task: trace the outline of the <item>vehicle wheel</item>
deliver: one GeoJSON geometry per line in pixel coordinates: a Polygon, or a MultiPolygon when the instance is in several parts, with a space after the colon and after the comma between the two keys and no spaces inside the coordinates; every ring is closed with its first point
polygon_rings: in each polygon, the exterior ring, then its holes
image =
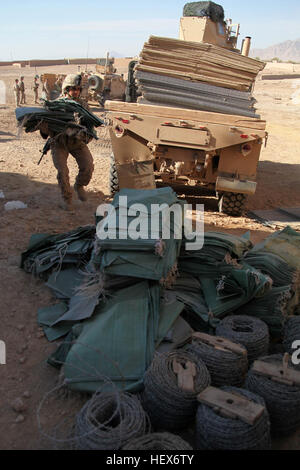
{"type": "Polygon", "coordinates": [[[110,195],[113,197],[119,190],[119,184],[116,166],[115,161],[114,155],[112,152],[110,159],[111,157],[110,164],[110,181],[109,179],[110,187],[110,195]]]}
{"type": "Polygon", "coordinates": [[[236,193],[224,192],[226,193],[218,194],[219,201],[218,204],[219,208],[219,212],[229,215],[234,216],[241,216],[243,212],[247,197],[245,194],[240,193],[236,193]]]}
{"type": "Polygon", "coordinates": [[[102,88],[103,81],[100,76],[95,75],[93,75],[89,77],[88,82],[89,89],[94,90],[92,91],[100,92],[102,88]]]}

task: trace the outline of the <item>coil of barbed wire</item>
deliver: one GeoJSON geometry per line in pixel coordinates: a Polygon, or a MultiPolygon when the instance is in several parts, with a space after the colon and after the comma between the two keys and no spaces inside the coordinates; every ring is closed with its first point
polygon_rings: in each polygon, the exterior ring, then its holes
{"type": "Polygon", "coordinates": [[[156,354],[150,367],[146,372],[144,378],[144,389],[141,395],[143,407],[149,415],[151,422],[155,429],[159,430],[174,431],[187,427],[194,418],[197,408],[197,395],[208,386],[210,385],[210,375],[203,361],[197,359],[189,353],[181,350],[166,353],[156,354]],[[173,369],[173,364],[174,360],[182,364],[193,364],[195,375],[193,381],[193,391],[184,389],[178,385],[178,378],[173,369]]]}
{"type": "Polygon", "coordinates": [[[270,425],[269,417],[264,400],[259,396],[247,390],[235,387],[221,387],[222,390],[237,394],[265,407],[263,414],[257,420],[253,425],[248,424],[240,419],[221,416],[216,410],[204,404],[199,404],[196,417],[196,444],[198,450],[267,450],[271,448],[270,425]]]}
{"type": "MultiPolygon", "coordinates": [[[[260,395],[265,401],[270,417],[272,434],[279,436],[285,436],[290,434],[297,430],[300,426],[300,385],[290,385],[286,383],[281,383],[265,376],[259,375],[251,368],[248,373],[245,383],[245,387],[249,390],[260,395]]],[[[271,364],[283,365],[284,354],[276,354],[260,358],[260,360],[271,364]]],[[[289,367],[294,368],[293,364],[289,361],[289,367]]]]}
{"type": "Polygon", "coordinates": [[[269,346],[269,332],[267,324],[259,319],[251,316],[243,315],[233,315],[227,317],[220,322],[216,329],[216,335],[226,338],[234,342],[242,344],[246,347],[248,354],[248,363],[250,364],[255,360],[261,356],[268,354],[269,346]]]}
{"type": "Polygon", "coordinates": [[[244,354],[236,352],[217,349],[213,346],[205,343],[200,339],[192,338],[191,343],[185,346],[185,350],[191,353],[204,362],[210,374],[212,386],[220,387],[225,385],[229,385],[238,387],[242,386],[245,380],[248,369],[247,349],[243,346],[239,345],[244,352],[244,354]]]}
{"type": "Polygon", "coordinates": [[[184,440],[179,436],[170,433],[164,432],[166,433],[154,433],[148,434],[132,440],[123,446],[122,450],[193,450],[189,443],[184,440]]]}
{"type": "Polygon", "coordinates": [[[80,450],[118,450],[130,440],[143,435],[150,431],[150,422],[137,397],[124,392],[118,393],[100,392],[93,395],[91,399],[87,402],[76,416],[74,432],[75,442],[75,447],[80,450]]]}
{"type": "Polygon", "coordinates": [[[288,319],[284,326],[283,342],[284,350],[291,355],[295,352],[295,347],[293,347],[294,342],[299,341],[299,345],[297,346],[296,347],[300,348],[300,318],[299,316],[295,316],[288,319]]]}

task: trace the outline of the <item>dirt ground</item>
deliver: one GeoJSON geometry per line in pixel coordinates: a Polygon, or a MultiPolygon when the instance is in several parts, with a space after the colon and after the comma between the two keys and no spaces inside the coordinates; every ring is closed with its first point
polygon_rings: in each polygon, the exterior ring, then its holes
{"type": "MultiPolygon", "coordinates": [[[[0,304],[1,317],[0,340],[5,341],[7,350],[7,364],[0,367],[0,449],[45,449],[52,448],[51,442],[43,440],[37,423],[37,409],[45,394],[58,384],[58,371],[45,363],[48,356],[58,345],[48,342],[37,323],[37,309],[53,303],[52,295],[44,285],[23,272],[19,267],[21,253],[27,248],[32,233],[61,233],[80,226],[94,223],[94,216],[97,206],[108,197],[108,181],[110,148],[106,130],[97,132],[101,140],[89,144],[95,163],[95,170],[92,181],[88,187],[89,199],[87,203],[76,202],[76,213],[67,213],[58,208],[60,198],[56,180],[56,173],[49,154],[38,167],[40,152],[44,144],[38,133],[17,135],[14,99],[12,90],[14,79],[24,74],[28,106],[34,104],[32,87],[34,74],[45,72],[68,73],[77,71],[77,66],[59,66],[40,69],[16,69],[12,67],[0,67],[0,78],[7,87],[7,104],[0,105],[0,189],[5,197],[0,200],[0,304]],[[4,211],[4,203],[17,200],[26,203],[29,208],[16,211],[4,211]],[[19,397],[23,403],[15,411],[13,402],[19,397]]],[[[300,104],[294,104],[292,97],[300,88],[300,80],[276,80],[270,81],[258,79],[254,89],[261,117],[266,119],[269,136],[268,145],[262,151],[258,172],[258,188],[256,194],[250,198],[247,204],[247,210],[300,206],[300,104]]],[[[205,202],[205,219],[206,229],[240,234],[250,230],[253,243],[260,241],[274,231],[246,217],[232,218],[217,213],[217,203],[215,198],[200,198],[200,202],[205,202]]],[[[65,415],[66,398],[64,403],[52,399],[43,409],[43,422],[46,429],[59,416],[65,415]]],[[[274,441],[274,449],[300,449],[300,432],[287,439],[274,441]]],[[[269,64],[263,73],[300,73],[300,67],[287,64],[269,64]]],[[[76,171],[76,161],[69,157],[70,179],[74,182],[76,171]]],[[[100,114],[100,109],[92,108],[96,114],[100,114]]]]}

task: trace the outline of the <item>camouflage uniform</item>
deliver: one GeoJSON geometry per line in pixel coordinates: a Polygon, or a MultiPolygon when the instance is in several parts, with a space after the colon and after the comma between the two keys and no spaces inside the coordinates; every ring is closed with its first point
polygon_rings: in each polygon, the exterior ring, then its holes
{"type": "Polygon", "coordinates": [[[35,77],[34,80],[33,88],[35,101],[35,104],[39,104],[38,101],[38,91],[39,85],[37,77],[35,77]]]}
{"type": "MultiPolygon", "coordinates": [[[[70,153],[76,160],[79,170],[74,187],[80,200],[85,201],[86,197],[84,187],[88,185],[92,177],[94,169],[93,158],[87,145],[92,139],[91,137],[87,137],[85,133],[74,131],[73,132],[69,129],[61,135],[51,135],[51,132],[48,133],[52,139],[50,146],[53,161],[54,165],[57,170],[57,178],[66,210],[67,209],[71,209],[72,197],[72,192],[69,179],[69,170],[67,164],[67,160],[70,153]]],[[[80,98],[75,101],[80,102],[80,98]]],[[[68,75],[64,83],[65,83],[69,76],[68,75]]],[[[63,87],[63,93],[65,88],[63,87]]]]}
{"type": "Polygon", "coordinates": [[[25,77],[21,77],[20,86],[20,92],[21,96],[20,100],[20,104],[26,104],[25,89],[25,85],[23,79],[25,77]]]}
{"type": "MultiPolygon", "coordinates": [[[[80,189],[88,185],[92,177],[94,167],[93,162],[93,158],[87,145],[88,142],[83,138],[79,136],[70,136],[64,135],[53,139],[50,146],[54,165],[57,170],[57,178],[63,199],[66,205],[70,205],[72,200],[72,192],[69,179],[69,170],[67,164],[67,160],[70,153],[75,159],[79,168],[79,172],[76,178],[75,188],[80,195],[80,189]]],[[[81,198],[80,199],[85,200],[85,198],[81,198]]]]}

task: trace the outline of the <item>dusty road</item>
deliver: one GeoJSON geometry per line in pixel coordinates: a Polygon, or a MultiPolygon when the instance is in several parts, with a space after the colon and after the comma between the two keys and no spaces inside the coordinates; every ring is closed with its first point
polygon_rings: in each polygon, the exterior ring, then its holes
{"type": "MultiPolygon", "coordinates": [[[[46,357],[57,348],[48,342],[39,328],[36,319],[38,307],[50,305],[53,299],[48,289],[19,269],[20,255],[27,247],[32,233],[61,233],[82,225],[94,223],[94,214],[97,207],[108,196],[108,177],[110,148],[107,134],[103,131],[99,132],[100,141],[91,143],[90,147],[95,161],[95,170],[92,181],[88,188],[89,199],[87,203],[76,202],[76,214],[64,212],[58,208],[59,194],[56,182],[56,173],[49,155],[37,166],[43,142],[38,133],[17,135],[12,88],[14,79],[21,75],[25,76],[28,103],[33,104],[33,93],[31,87],[36,71],[28,68],[20,70],[2,67],[0,71],[0,78],[7,86],[7,104],[0,106],[0,189],[6,198],[0,199],[0,305],[1,317],[0,340],[5,341],[7,349],[7,364],[0,366],[0,429],[6,430],[0,434],[0,449],[33,449],[50,448],[50,444],[42,440],[37,424],[36,413],[39,404],[45,393],[57,384],[58,372],[46,364],[46,357]],[[4,207],[5,202],[18,199],[29,206],[24,210],[5,212],[4,207]],[[12,401],[21,397],[25,406],[17,413],[12,406],[12,401]]],[[[255,89],[259,112],[268,122],[269,141],[267,147],[263,149],[258,174],[258,189],[256,195],[249,199],[247,209],[269,209],[279,207],[295,207],[300,205],[300,105],[293,102],[292,97],[300,88],[300,80],[263,81],[258,79],[255,89]]],[[[211,198],[200,199],[206,206],[205,224],[208,230],[228,231],[239,235],[250,229],[252,242],[258,242],[271,233],[272,229],[264,227],[247,217],[231,218],[217,213],[216,199],[211,198]]],[[[48,402],[44,415],[45,427],[50,426],[51,419],[60,415],[64,416],[64,405],[55,400],[48,402]]],[[[300,433],[288,439],[274,443],[275,448],[300,449],[300,433]]],[[[264,72],[291,71],[291,65],[271,64],[264,72]]],[[[77,66],[55,67],[57,73],[77,72],[77,66]]],[[[75,182],[76,162],[70,157],[69,164],[71,181],[75,182]]],[[[52,67],[37,72],[54,71],[52,67]]]]}

